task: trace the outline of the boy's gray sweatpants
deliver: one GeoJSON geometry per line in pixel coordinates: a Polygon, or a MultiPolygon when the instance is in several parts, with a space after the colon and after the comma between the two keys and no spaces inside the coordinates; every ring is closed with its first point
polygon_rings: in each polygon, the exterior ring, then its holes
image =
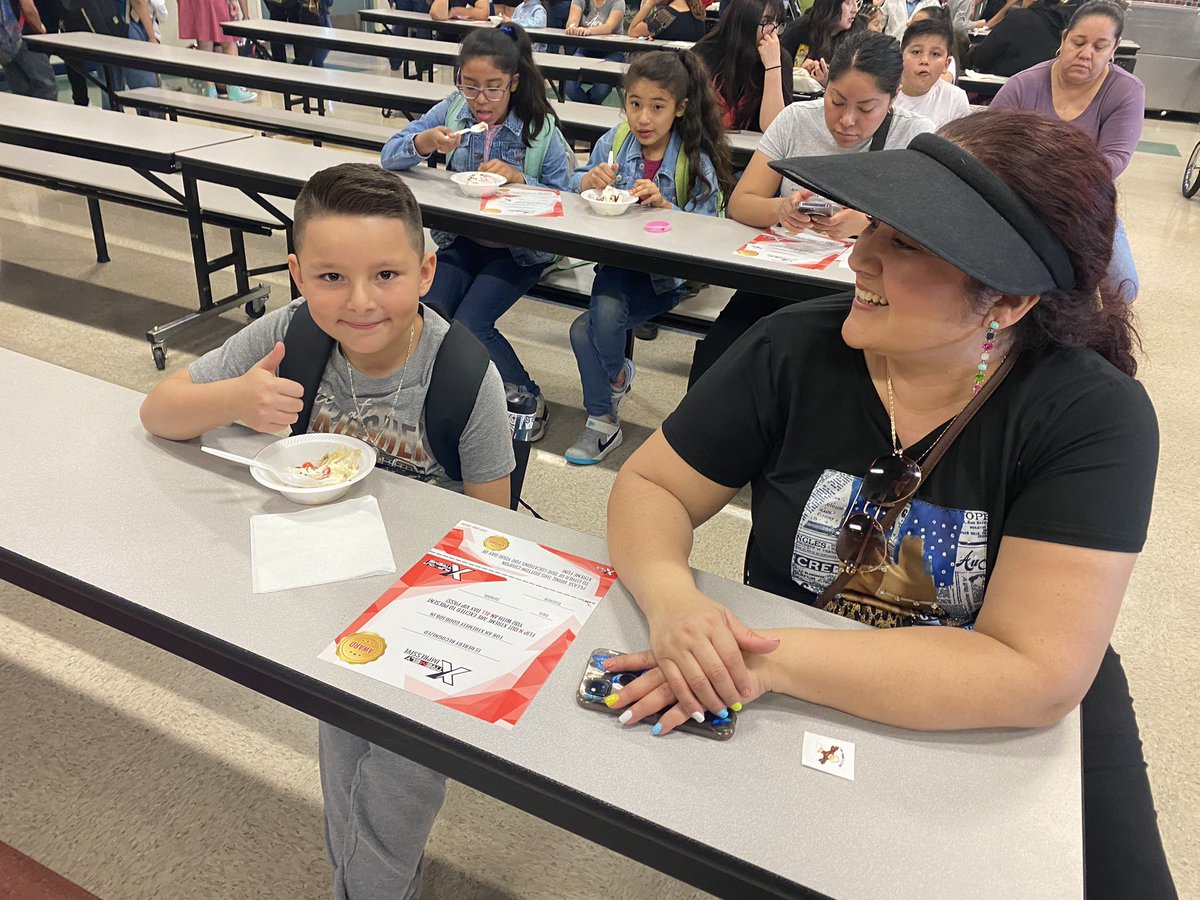
{"type": "Polygon", "coordinates": [[[319,763],[324,805],[325,836],[332,867],[333,897],[337,900],[409,900],[420,894],[424,846],[445,796],[445,777],[427,768],[326,723],[319,725],[319,763]]]}

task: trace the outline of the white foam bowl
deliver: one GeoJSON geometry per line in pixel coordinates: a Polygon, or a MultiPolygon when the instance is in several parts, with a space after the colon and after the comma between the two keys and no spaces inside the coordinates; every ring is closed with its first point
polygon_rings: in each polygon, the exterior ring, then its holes
{"type": "Polygon", "coordinates": [[[502,185],[506,183],[507,178],[496,173],[474,172],[461,172],[452,174],[451,179],[467,197],[481,198],[493,196],[502,185]],[[469,183],[470,176],[484,176],[488,182],[469,183]]]}
{"type": "Polygon", "coordinates": [[[600,199],[600,192],[593,189],[582,191],[581,196],[586,200],[593,211],[602,216],[620,216],[639,201],[626,191],[620,191],[621,200],[614,202],[608,202],[600,199]]]}
{"type": "Polygon", "coordinates": [[[503,17],[498,15],[488,15],[488,20],[492,25],[496,26],[500,24],[504,21],[503,17]]]}
{"type": "Polygon", "coordinates": [[[303,505],[319,505],[340,499],[355,485],[370,475],[376,465],[376,451],[370,445],[354,437],[328,433],[309,433],[281,439],[265,447],[256,455],[255,459],[279,468],[297,467],[308,461],[314,463],[327,453],[343,447],[358,448],[363,455],[358,472],[347,481],[327,486],[297,487],[283,484],[271,475],[256,468],[251,469],[252,477],[264,486],[277,491],[293,502],[303,505]]]}

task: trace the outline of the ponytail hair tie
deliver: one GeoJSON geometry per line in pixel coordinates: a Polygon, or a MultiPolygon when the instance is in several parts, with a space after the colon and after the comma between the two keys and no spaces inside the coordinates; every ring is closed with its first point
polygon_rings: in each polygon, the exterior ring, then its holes
{"type": "Polygon", "coordinates": [[[513,40],[517,42],[517,36],[515,31],[511,24],[506,23],[498,26],[498,30],[505,34],[513,40]]]}

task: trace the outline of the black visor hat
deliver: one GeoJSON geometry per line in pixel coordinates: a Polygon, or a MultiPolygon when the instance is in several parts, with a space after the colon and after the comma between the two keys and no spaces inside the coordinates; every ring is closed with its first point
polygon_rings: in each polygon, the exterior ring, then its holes
{"type": "Polygon", "coordinates": [[[915,136],[906,149],[787,159],[769,162],[771,167],[792,180],[840,204],[862,212],[889,225],[985,285],[1012,295],[1028,295],[1075,287],[1075,273],[1064,245],[1044,221],[997,175],[960,147],[931,133],[915,136]]]}

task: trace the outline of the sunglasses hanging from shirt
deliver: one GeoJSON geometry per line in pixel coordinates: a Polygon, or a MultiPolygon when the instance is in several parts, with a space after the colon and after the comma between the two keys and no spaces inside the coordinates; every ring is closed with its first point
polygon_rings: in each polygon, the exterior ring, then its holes
{"type": "MultiPolygon", "coordinates": [[[[888,566],[889,550],[887,537],[896,520],[948,449],[986,400],[1010,372],[1018,355],[1009,353],[991,376],[921,458],[916,462],[900,453],[893,453],[876,459],[862,480],[860,493],[864,501],[864,511],[848,515],[838,535],[836,549],[842,570],[814,602],[815,607],[832,611],[845,601],[840,594],[856,574],[881,570],[888,566]],[[874,516],[865,510],[875,507],[874,516]]],[[[945,614],[937,605],[906,605],[901,602],[888,602],[868,597],[859,597],[852,604],[874,607],[866,617],[854,615],[849,616],[879,626],[903,624],[921,613],[941,617],[945,614]]]]}

